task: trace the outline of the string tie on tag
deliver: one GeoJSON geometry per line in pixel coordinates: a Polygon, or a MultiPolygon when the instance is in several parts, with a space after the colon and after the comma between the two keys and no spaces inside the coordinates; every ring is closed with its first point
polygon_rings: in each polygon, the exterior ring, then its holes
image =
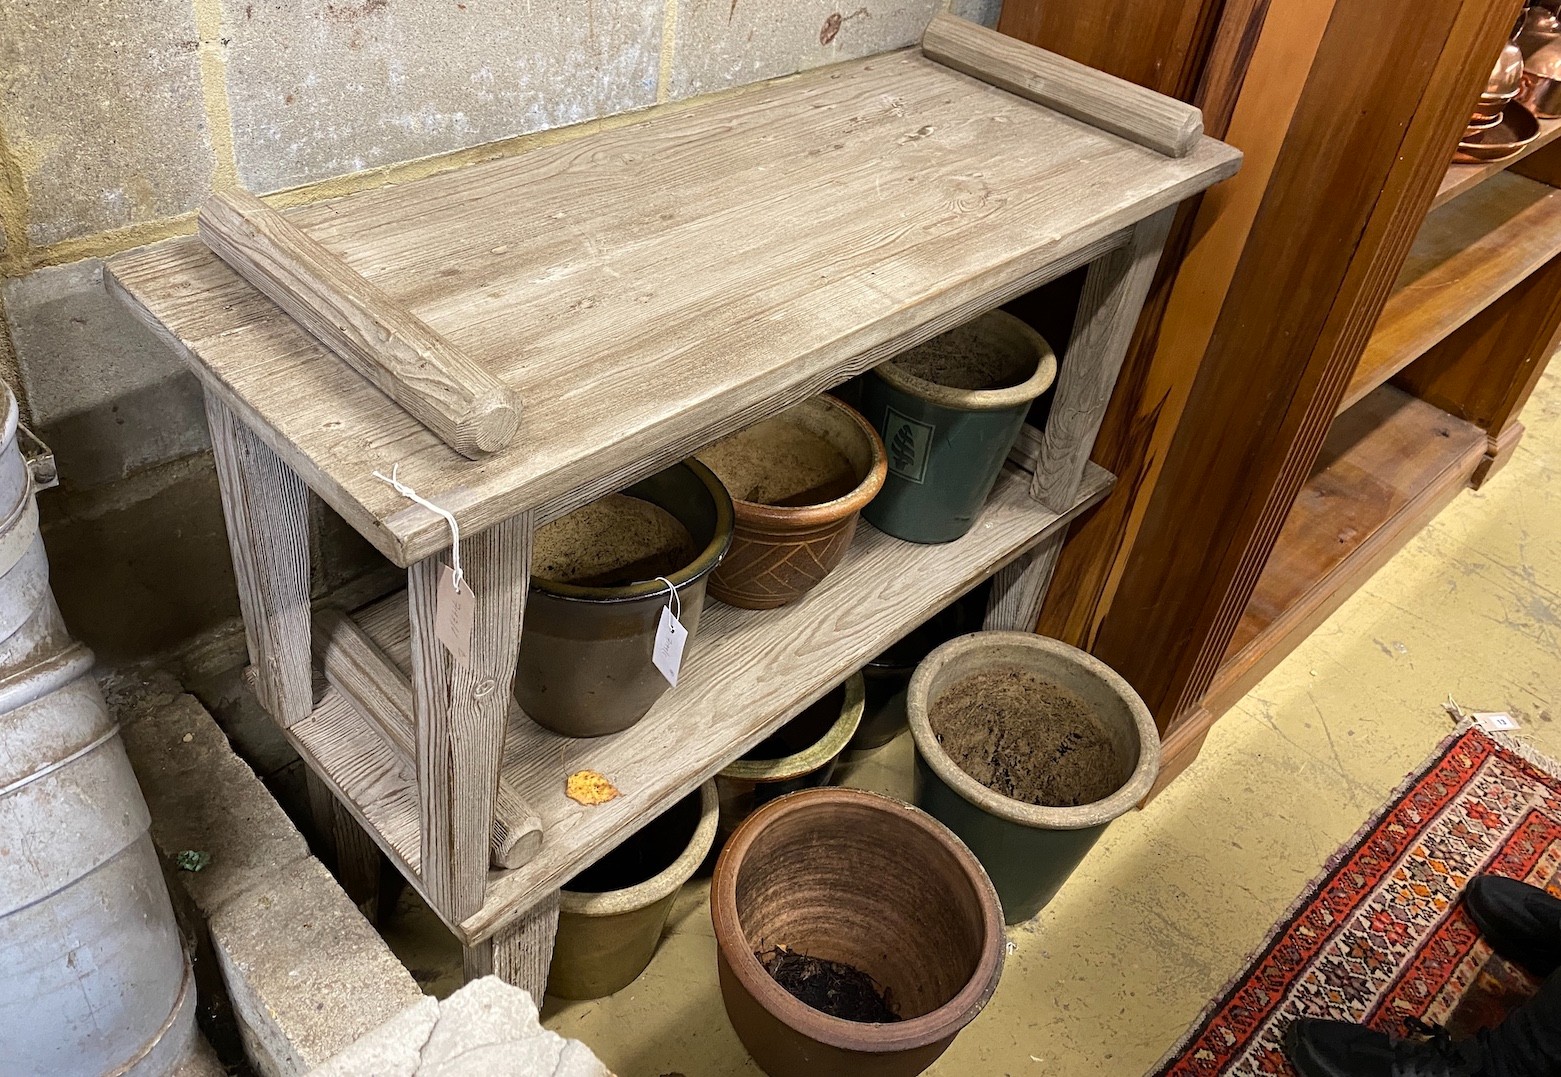
{"type": "Polygon", "coordinates": [[[673,618],[681,622],[681,606],[680,597],[674,585],[667,578],[658,576],[656,580],[666,585],[670,593],[668,608],[673,610],[673,618]]]}
{"type": "Polygon", "coordinates": [[[398,493],[417,504],[439,515],[447,522],[452,535],[451,556],[452,580],[454,591],[459,594],[464,575],[460,562],[460,538],[457,520],[451,512],[419,495],[413,488],[399,481],[398,475],[399,465],[394,465],[390,477],[378,471],[372,473],[374,477],[392,486],[398,493]]]}

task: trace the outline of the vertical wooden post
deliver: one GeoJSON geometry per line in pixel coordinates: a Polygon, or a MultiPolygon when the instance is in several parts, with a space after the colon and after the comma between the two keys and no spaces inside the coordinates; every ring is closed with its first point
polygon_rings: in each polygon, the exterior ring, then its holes
{"type": "MultiPolygon", "coordinates": [[[[1136,224],[1127,243],[1094,261],[1087,272],[1073,333],[1063,355],[1031,488],[1031,496],[1052,512],[1064,512],[1073,502],[1151,283],[1175,211],[1168,208],[1136,224]]],[[[997,574],[985,621],[986,628],[1033,631],[1067,531],[1062,528],[997,574]]]]}
{"type": "Polygon", "coordinates": [[[213,393],[207,391],[205,401],[232,559],[259,703],[284,728],[309,715],[313,709],[312,672],[310,652],[310,569],[307,489],[299,477],[213,393]]]}
{"type": "Polygon", "coordinates": [[[463,920],[482,907],[490,854],[490,835],[508,705],[516,663],[529,574],[532,516],[528,511],[461,542],[462,569],[476,605],[469,661],[459,663],[434,635],[434,618],[443,567],[450,561],[448,550],[411,565],[408,572],[417,773],[420,805],[421,861],[424,891],[447,920],[463,920]]]}
{"type": "Polygon", "coordinates": [[[522,916],[482,942],[469,946],[463,951],[465,974],[468,981],[486,975],[496,975],[508,983],[527,991],[540,1008],[542,1004],[556,934],[559,910],[559,892],[553,890],[522,916]]]}

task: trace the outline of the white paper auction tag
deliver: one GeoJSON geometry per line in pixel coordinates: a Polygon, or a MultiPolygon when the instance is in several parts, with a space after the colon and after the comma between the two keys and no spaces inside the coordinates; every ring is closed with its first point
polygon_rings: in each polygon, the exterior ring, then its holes
{"type": "Polygon", "coordinates": [[[673,613],[670,607],[662,608],[655,637],[652,656],[653,663],[671,685],[676,686],[683,653],[687,638],[687,630],[673,613]]]}
{"type": "Polygon", "coordinates": [[[1520,728],[1520,723],[1509,714],[1505,712],[1474,712],[1469,715],[1481,729],[1488,733],[1511,731],[1520,728]]]}
{"type": "Polygon", "coordinates": [[[447,565],[442,567],[437,593],[434,628],[436,637],[447,649],[456,660],[464,664],[469,662],[470,650],[474,624],[475,600],[470,584],[464,580],[460,589],[456,590],[453,569],[447,565]]]}
{"type": "Polygon", "coordinates": [[[668,588],[668,602],[661,612],[653,643],[652,662],[671,685],[676,687],[688,630],[680,622],[681,602],[675,586],[665,576],[656,578],[668,588]]]}

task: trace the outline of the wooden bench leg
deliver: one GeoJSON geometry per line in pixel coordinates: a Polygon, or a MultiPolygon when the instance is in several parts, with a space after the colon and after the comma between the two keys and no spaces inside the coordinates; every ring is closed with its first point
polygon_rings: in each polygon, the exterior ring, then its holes
{"type": "Polygon", "coordinates": [[[462,950],[467,981],[486,975],[497,975],[506,982],[527,991],[540,1008],[542,1002],[557,929],[559,908],[559,892],[554,891],[539,901],[532,909],[488,939],[462,950]]]}
{"type": "Polygon", "coordinates": [[[416,761],[420,807],[421,873],[425,893],[447,921],[461,921],[481,909],[485,893],[494,803],[529,576],[532,517],[528,512],[461,541],[462,567],[476,607],[468,662],[457,662],[434,633],[435,609],[449,551],[413,564],[408,571],[416,761]]]}
{"type": "Polygon", "coordinates": [[[310,567],[307,489],[297,475],[216,396],[208,391],[205,400],[225,519],[257,696],[263,708],[284,727],[308,716],[313,711],[312,668],[310,652],[310,567]]]}
{"type": "MultiPolygon", "coordinates": [[[[1174,206],[1138,223],[1126,243],[1093,261],[1087,273],[1072,334],[1063,356],[1031,486],[1031,496],[1053,512],[1064,512],[1073,504],[1157,266],[1174,212],[1174,206]]],[[[1034,631],[1066,532],[1064,528],[997,573],[984,627],[1034,631]]]]}

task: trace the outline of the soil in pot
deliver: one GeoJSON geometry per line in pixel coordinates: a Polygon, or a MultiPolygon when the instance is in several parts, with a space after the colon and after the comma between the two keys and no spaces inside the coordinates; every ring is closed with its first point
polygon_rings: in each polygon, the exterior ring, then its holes
{"type": "Polygon", "coordinates": [[[929,712],[930,725],[940,744],[959,767],[982,784],[1004,796],[1039,806],[1070,807],[1092,803],[1110,796],[1122,785],[1128,769],[1103,725],[1083,698],[1061,685],[1018,666],[992,666],[965,677],[943,692],[929,712]]]}
{"type": "Polygon", "coordinates": [[[826,960],[777,947],[754,954],[766,971],[791,995],[814,1009],[841,1019],[865,1023],[886,1023],[899,1021],[900,1017],[889,1006],[884,989],[868,974],[846,963],[826,960]]]}
{"type": "Polygon", "coordinates": [[[972,322],[940,335],[892,360],[893,364],[905,373],[939,385],[966,390],[992,390],[1012,387],[1026,381],[1035,371],[1034,357],[1012,349],[994,348],[990,337],[972,322]]]}
{"type": "Polygon", "coordinates": [[[622,586],[670,575],[688,565],[699,553],[692,534],[676,517],[652,502],[622,494],[611,494],[537,528],[531,569],[532,574],[552,581],[594,587],[622,586]]]}
{"type": "Polygon", "coordinates": [[[860,483],[860,475],[839,449],[797,422],[778,416],[759,422],[700,451],[698,458],[716,473],[735,500],[780,507],[793,507],[821,504],[849,494],[860,483]]]}

